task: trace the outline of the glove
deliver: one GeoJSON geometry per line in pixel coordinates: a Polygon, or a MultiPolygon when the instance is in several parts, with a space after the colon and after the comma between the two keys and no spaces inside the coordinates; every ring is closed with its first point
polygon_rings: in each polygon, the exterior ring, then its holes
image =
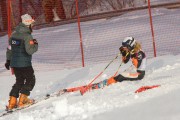
{"type": "Polygon", "coordinates": [[[37,40],[35,39],[33,39],[34,44],[38,44],[37,40]]]}
{"type": "Polygon", "coordinates": [[[127,53],[127,51],[125,50],[123,46],[122,45],[119,49],[121,54],[123,54],[121,55],[125,57],[127,53]]]}
{"type": "Polygon", "coordinates": [[[10,68],[10,60],[6,60],[5,66],[8,71],[10,68]]]}

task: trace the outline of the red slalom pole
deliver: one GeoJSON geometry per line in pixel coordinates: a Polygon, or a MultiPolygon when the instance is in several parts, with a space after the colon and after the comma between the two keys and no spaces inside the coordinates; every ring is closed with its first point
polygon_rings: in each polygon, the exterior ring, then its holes
{"type": "Polygon", "coordinates": [[[99,73],[89,84],[80,90],[80,91],[82,95],[88,90],[91,85],[98,77],[102,75],[102,74],[109,66],[115,59],[117,59],[120,54],[118,54],[114,59],[110,61],[108,65],[104,68],[104,70],[99,73]]]}
{"type": "Polygon", "coordinates": [[[150,0],[148,0],[148,7],[150,20],[151,31],[153,40],[153,44],[154,52],[154,57],[156,57],[156,49],[155,42],[154,31],[152,18],[151,9],[150,0]]]}
{"type": "Polygon", "coordinates": [[[80,39],[80,44],[82,57],[82,66],[84,67],[85,66],[84,63],[84,53],[82,41],[82,34],[81,29],[80,20],[78,8],[78,0],[74,0],[76,1],[76,8],[78,20],[78,26],[80,39]]]}
{"type": "MultiPolygon", "coordinates": [[[[10,38],[11,34],[11,0],[8,0],[8,5],[7,9],[8,13],[8,38],[10,38]]],[[[9,42],[9,41],[8,40],[8,42],[9,42]]]]}

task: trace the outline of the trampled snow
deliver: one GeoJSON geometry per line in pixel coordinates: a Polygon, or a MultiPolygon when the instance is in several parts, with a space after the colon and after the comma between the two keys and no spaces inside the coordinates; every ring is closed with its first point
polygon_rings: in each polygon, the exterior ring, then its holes
{"type": "MultiPolygon", "coordinates": [[[[180,98],[179,94],[180,86],[180,55],[168,55],[150,59],[148,59],[146,76],[143,80],[139,81],[126,81],[108,86],[101,89],[88,92],[82,96],[80,92],[76,92],[63,95],[59,97],[55,97],[45,100],[26,109],[12,114],[12,115],[7,116],[0,119],[5,120],[25,120],[57,120],[61,119],[66,120],[79,120],[83,119],[92,120],[101,120],[119,119],[138,120],[136,119],[145,120],[143,119],[149,120],[153,119],[160,120],[179,120],[180,116],[180,98]],[[134,93],[138,88],[147,85],[149,86],[154,85],[161,85],[160,87],[156,88],[140,93],[134,93]]],[[[37,78],[37,82],[35,88],[31,94],[31,98],[41,99],[44,96],[52,91],[60,90],[60,89],[72,87],[89,83],[93,76],[96,76],[99,71],[99,68],[104,68],[107,64],[102,64],[98,65],[95,65],[88,67],[70,70],[60,71],[44,72],[40,72],[36,73],[37,78]]],[[[2,76],[1,79],[1,112],[8,101],[8,93],[11,87],[14,82],[14,77],[10,76],[2,76]]],[[[108,70],[108,72],[106,72],[98,79],[95,81],[97,82],[106,78],[111,75],[113,75],[117,68],[119,64],[119,59],[113,63],[113,64],[108,70]]],[[[123,65],[119,72],[121,72],[128,68],[129,65],[123,65]]]]}
{"type": "MultiPolygon", "coordinates": [[[[171,54],[171,52],[165,51],[166,55],[156,57],[156,58],[148,57],[147,64],[146,75],[144,79],[139,81],[126,81],[108,86],[101,89],[95,90],[88,92],[82,96],[79,92],[70,93],[57,97],[53,97],[36,104],[28,108],[4,117],[1,117],[0,120],[111,120],[113,119],[118,120],[120,119],[127,120],[179,120],[180,118],[180,65],[180,58],[179,49],[175,49],[175,54],[171,54]],[[141,93],[135,93],[136,90],[142,86],[150,86],[153,85],[160,85],[160,87],[148,90],[141,93]]],[[[37,62],[40,57],[36,56],[38,54],[50,54],[47,49],[40,47],[39,52],[36,54],[33,61],[35,70],[36,80],[36,85],[32,92],[30,97],[39,100],[43,98],[48,93],[52,93],[58,90],[87,84],[105,68],[110,61],[103,62],[101,63],[88,65],[83,68],[65,69],[58,70],[58,66],[54,65],[54,70],[47,71],[42,69],[47,67],[46,64],[41,64],[37,62]],[[48,52],[41,52],[44,50],[48,52]]],[[[11,75],[10,71],[3,70],[5,69],[0,67],[0,113],[3,111],[8,102],[9,92],[15,81],[15,77],[11,75]]],[[[117,17],[107,20],[104,19],[91,22],[86,22],[82,24],[85,31],[84,35],[87,41],[85,47],[88,47],[88,40],[92,33],[86,34],[87,31],[93,32],[94,36],[99,35],[96,29],[100,30],[109,28],[109,24],[115,25],[125,18],[117,17]],[[100,28],[94,27],[98,25],[101,26],[100,28]]],[[[75,25],[74,24],[59,26],[52,28],[45,28],[34,32],[35,36],[42,39],[50,38],[51,34],[56,35],[60,34],[63,38],[67,37],[60,32],[66,33],[65,32],[73,30],[75,25]],[[45,31],[47,32],[41,36],[45,31]]],[[[121,58],[119,58],[113,62],[103,74],[94,82],[98,82],[112,76],[117,71],[121,58]]],[[[160,22],[166,21],[171,15],[171,17],[179,15],[179,9],[171,10],[160,9],[154,16],[159,15],[164,15],[160,22]]],[[[1,42],[0,61],[2,67],[5,61],[6,42],[7,36],[0,38],[1,42]]],[[[123,15],[128,19],[135,19],[139,16],[142,21],[149,17],[144,15],[144,11],[140,11],[133,16],[123,15]]],[[[133,33],[140,39],[144,39],[145,35],[144,34],[149,28],[146,29],[145,25],[140,25],[144,30],[134,31],[139,34],[133,33]]],[[[130,62],[124,65],[120,68],[119,73],[125,71],[134,70],[130,62]]],[[[115,29],[109,29],[108,39],[112,37],[113,39],[119,36],[112,32],[119,29],[115,27],[115,29]]],[[[177,39],[179,36],[170,31],[170,34],[173,39],[177,39]]],[[[129,24],[129,29],[133,29],[136,30],[136,24],[140,24],[135,22],[135,25],[129,24]]],[[[59,47],[54,45],[48,47],[50,47],[52,51],[56,51],[59,47]]],[[[163,38],[163,40],[168,41],[169,37],[157,36],[158,39],[163,38]]],[[[171,24],[176,30],[180,30],[179,26],[173,26],[178,24],[171,24]]],[[[42,45],[47,44],[42,41],[39,42],[42,45]]],[[[106,34],[100,39],[106,39],[106,34]]],[[[40,60],[46,63],[46,58],[40,60]]],[[[102,46],[103,42],[96,44],[102,46]]],[[[68,38],[73,38],[70,33],[68,38]]],[[[156,32],[160,33],[163,31],[158,31],[156,32]]],[[[175,46],[179,46],[178,42],[175,46]]],[[[113,55],[112,57],[109,59],[113,59],[113,55]]],[[[119,45],[117,46],[117,51],[119,45]]]]}

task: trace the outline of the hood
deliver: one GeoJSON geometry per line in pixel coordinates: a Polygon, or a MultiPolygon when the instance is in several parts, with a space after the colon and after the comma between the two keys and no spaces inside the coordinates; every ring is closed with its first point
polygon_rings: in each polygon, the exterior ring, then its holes
{"type": "Polygon", "coordinates": [[[15,28],[16,33],[17,32],[22,33],[26,33],[31,34],[31,31],[25,24],[21,23],[15,28]]]}

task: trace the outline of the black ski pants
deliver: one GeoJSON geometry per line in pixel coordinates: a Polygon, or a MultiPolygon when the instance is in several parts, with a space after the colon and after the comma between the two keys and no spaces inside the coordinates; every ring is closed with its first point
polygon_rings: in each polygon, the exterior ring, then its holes
{"type": "Polygon", "coordinates": [[[131,78],[125,77],[120,74],[114,78],[115,80],[119,82],[126,81],[134,81],[143,79],[145,75],[145,71],[137,71],[140,73],[137,78],[131,78]]]}
{"type": "Polygon", "coordinates": [[[14,69],[14,73],[16,78],[16,82],[12,87],[11,91],[10,92],[10,96],[13,96],[17,98],[19,97],[19,93],[20,93],[24,94],[28,96],[30,95],[30,90],[31,92],[35,85],[35,78],[34,71],[31,65],[30,67],[14,68],[12,69],[14,69]]]}

